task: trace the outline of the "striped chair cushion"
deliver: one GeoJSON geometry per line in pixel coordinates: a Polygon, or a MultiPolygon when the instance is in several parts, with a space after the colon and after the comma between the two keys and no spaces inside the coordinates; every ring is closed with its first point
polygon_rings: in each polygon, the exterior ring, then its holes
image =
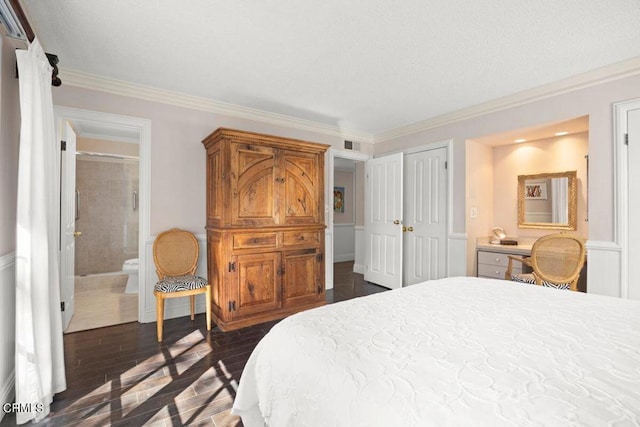
{"type": "Polygon", "coordinates": [[[205,287],[207,284],[207,280],[201,277],[192,275],[184,275],[182,276],[167,277],[157,282],[154,288],[154,291],[165,292],[174,292],[199,289],[205,287]]]}
{"type": "MultiPolygon", "coordinates": [[[[533,274],[514,274],[511,276],[511,280],[516,282],[530,284],[536,284],[533,274]]],[[[570,289],[570,283],[561,284],[557,284],[549,282],[543,281],[542,286],[549,287],[557,289],[566,290],[570,289]]]]}

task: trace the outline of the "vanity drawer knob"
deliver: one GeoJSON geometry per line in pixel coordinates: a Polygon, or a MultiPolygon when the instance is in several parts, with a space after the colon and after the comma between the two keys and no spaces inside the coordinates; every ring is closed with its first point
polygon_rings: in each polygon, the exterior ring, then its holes
{"type": "Polygon", "coordinates": [[[495,261],[498,262],[500,262],[500,258],[498,257],[496,257],[495,261]]]}
{"type": "Polygon", "coordinates": [[[500,276],[498,275],[500,275],[500,271],[498,270],[496,270],[496,275],[500,276]]]}

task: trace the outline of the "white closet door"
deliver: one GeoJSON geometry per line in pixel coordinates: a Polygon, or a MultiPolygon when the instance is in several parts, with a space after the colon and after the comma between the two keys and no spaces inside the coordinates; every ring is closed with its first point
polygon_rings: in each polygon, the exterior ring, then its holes
{"type": "Polygon", "coordinates": [[[628,206],[629,210],[628,215],[629,220],[628,223],[629,234],[628,239],[629,280],[628,297],[632,299],[640,299],[640,287],[638,279],[640,276],[640,251],[640,220],[640,193],[637,186],[640,185],[640,109],[636,109],[628,112],[627,121],[628,145],[628,206]]]}
{"type": "Polygon", "coordinates": [[[366,162],[365,193],[365,235],[367,250],[365,262],[365,280],[392,289],[402,287],[402,253],[403,247],[402,240],[403,196],[403,153],[399,153],[373,159],[366,162]]]}
{"type": "Polygon", "coordinates": [[[404,180],[405,185],[404,202],[404,224],[406,228],[404,235],[404,285],[410,285],[428,280],[446,277],[447,207],[447,176],[446,167],[447,151],[445,147],[411,154],[405,157],[404,180]]]}

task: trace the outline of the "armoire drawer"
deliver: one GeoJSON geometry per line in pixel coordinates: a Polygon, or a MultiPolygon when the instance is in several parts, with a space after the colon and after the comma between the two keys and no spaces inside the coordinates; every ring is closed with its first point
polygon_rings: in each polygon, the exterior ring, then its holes
{"type": "Polygon", "coordinates": [[[291,232],[285,232],[283,240],[285,247],[306,246],[318,246],[320,243],[320,231],[293,231],[291,232]]]}
{"type": "Polygon", "coordinates": [[[269,248],[276,248],[277,244],[277,232],[270,232],[268,233],[237,233],[233,235],[233,250],[242,249],[269,248]]]}

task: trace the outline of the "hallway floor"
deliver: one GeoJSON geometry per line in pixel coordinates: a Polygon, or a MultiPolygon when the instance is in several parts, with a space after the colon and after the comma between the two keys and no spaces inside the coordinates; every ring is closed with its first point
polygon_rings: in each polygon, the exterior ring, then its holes
{"type": "Polygon", "coordinates": [[[75,276],[75,311],[71,321],[64,333],[81,331],[130,322],[138,320],[138,293],[128,294],[124,292],[128,277],[126,274],[75,276]]]}

